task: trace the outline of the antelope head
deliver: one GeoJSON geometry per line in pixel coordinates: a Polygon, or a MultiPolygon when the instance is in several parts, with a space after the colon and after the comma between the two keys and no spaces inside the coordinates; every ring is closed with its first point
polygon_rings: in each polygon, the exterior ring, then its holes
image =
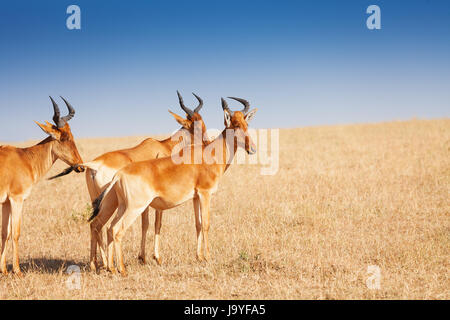
{"type": "Polygon", "coordinates": [[[75,144],[75,142],[68,123],[70,119],[72,119],[75,114],[74,108],[61,96],[67,107],[69,112],[67,116],[61,117],[59,108],[55,101],[50,97],[53,105],[54,113],[53,119],[54,125],[47,121],[43,124],[36,122],[36,123],[43,131],[49,135],[54,142],[52,149],[52,154],[55,159],[60,159],[73,168],[77,172],[83,172],[84,168],[77,165],[83,163],[82,159],[75,144]]]}
{"type": "Polygon", "coordinates": [[[248,125],[249,121],[253,118],[257,110],[256,108],[250,111],[249,112],[250,106],[249,102],[243,99],[234,97],[228,97],[243,104],[245,108],[240,111],[231,111],[228,106],[228,104],[223,98],[221,99],[222,105],[224,112],[224,118],[225,126],[227,130],[231,129],[234,133],[235,144],[239,147],[243,148],[247,153],[251,155],[256,153],[256,146],[252,140],[248,131],[248,125]]]}
{"type": "Polygon", "coordinates": [[[169,110],[169,112],[175,119],[178,123],[182,125],[182,128],[188,131],[192,136],[201,134],[201,141],[208,142],[206,134],[206,127],[200,114],[199,113],[203,106],[203,100],[198,96],[194,92],[193,94],[199,103],[197,107],[193,110],[185,106],[183,99],[180,93],[177,90],[177,94],[179,99],[179,103],[181,108],[186,114],[186,119],[174,113],[169,110]]]}

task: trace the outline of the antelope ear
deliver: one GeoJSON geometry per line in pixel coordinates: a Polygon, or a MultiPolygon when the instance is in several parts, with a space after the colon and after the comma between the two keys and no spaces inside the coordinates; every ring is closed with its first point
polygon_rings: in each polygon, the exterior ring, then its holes
{"type": "Polygon", "coordinates": [[[61,132],[58,130],[54,128],[54,126],[47,122],[46,124],[42,124],[35,121],[35,122],[45,133],[49,135],[56,140],[60,140],[61,136],[61,132]]]}
{"type": "Polygon", "coordinates": [[[227,128],[231,127],[231,116],[230,112],[226,109],[224,109],[224,121],[225,125],[227,128]]]}
{"type": "Polygon", "coordinates": [[[169,110],[168,110],[170,114],[174,117],[176,121],[184,127],[184,128],[189,130],[191,126],[191,122],[189,120],[185,119],[178,115],[174,113],[169,110]]]}
{"type": "Polygon", "coordinates": [[[256,108],[252,110],[245,115],[245,120],[248,124],[251,121],[255,114],[258,109],[256,108]]]}

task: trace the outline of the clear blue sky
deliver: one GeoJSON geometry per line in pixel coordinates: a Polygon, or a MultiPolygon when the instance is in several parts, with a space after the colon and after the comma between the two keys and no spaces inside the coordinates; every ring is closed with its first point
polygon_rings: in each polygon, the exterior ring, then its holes
{"type": "Polygon", "coordinates": [[[43,134],[33,121],[51,120],[52,110],[48,95],[67,97],[78,113],[71,123],[75,137],[146,135],[171,132],[179,127],[166,109],[181,113],[177,102],[176,89],[182,92],[188,105],[195,105],[192,91],[205,98],[204,117],[207,126],[221,129],[223,125],[220,96],[246,97],[259,111],[253,122],[253,127],[295,127],[328,124],[371,122],[417,118],[440,118],[450,116],[450,1],[429,0],[403,1],[266,1],[262,0],[116,1],[64,1],[25,1],[19,0],[0,3],[0,141],[18,141],[43,138],[43,134]],[[66,9],[72,3],[81,7],[81,30],[67,30],[66,25],[66,9]],[[372,3],[381,7],[381,30],[368,30],[366,26],[366,9],[372,3]]]}

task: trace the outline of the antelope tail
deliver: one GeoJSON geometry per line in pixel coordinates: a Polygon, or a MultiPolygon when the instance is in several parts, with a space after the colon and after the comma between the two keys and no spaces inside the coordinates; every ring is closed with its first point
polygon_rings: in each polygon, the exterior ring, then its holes
{"type": "Polygon", "coordinates": [[[93,212],[91,216],[88,220],[88,222],[91,222],[99,213],[101,208],[101,204],[106,194],[109,193],[114,186],[118,180],[115,176],[114,178],[100,195],[94,200],[92,204],[93,208],[93,212]]]}
{"type": "Polygon", "coordinates": [[[58,174],[49,178],[48,179],[48,180],[52,180],[69,174],[77,168],[80,167],[82,167],[86,169],[91,169],[91,170],[96,172],[100,168],[100,164],[94,161],[86,163],[77,165],[76,165],[66,168],[65,170],[58,174]]]}
{"type": "Polygon", "coordinates": [[[65,170],[58,174],[49,178],[48,179],[48,180],[52,180],[69,174],[70,173],[75,170],[76,166],[72,166],[65,169],[65,170]]]}

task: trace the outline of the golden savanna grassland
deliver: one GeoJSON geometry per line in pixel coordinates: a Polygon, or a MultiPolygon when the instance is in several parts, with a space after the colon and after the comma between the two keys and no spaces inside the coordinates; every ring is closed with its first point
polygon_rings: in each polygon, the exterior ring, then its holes
{"type": "MultiPolygon", "coordinates": [[[[24,278],[18,279],[12,274],[0,277],[0,299],[330,299],[449,299],[450,233],[450,119],[314,127],[280,130],[280,161],[278,174],[271,176],[262,176],[258,165],[234,165],[227,171],[212,201],[210,238],[211,260],[207,263],[197,263],[195,256],[196,240],[192,202],[164,212],[161,243],[162,267],[152,261],[153,231],[151,226],[147,243],[147,266],[138,262],[140,219],[131,227],[124,240],[125,260],[129,275],[125,278],[102,271],[99,275],[89,271],[89,226],[86,220],[90,213],[89,199],[83,174],[74,173],[59,179],[39,182],[25,204],[20,242],[20,257],[24,278]],[[80,290],[70,290],[65,283],[70,276],[65,272],[70,264],[81,267],[80,290]],[[377,265],[380,271],[380,289],[369,289],[366,285],[368,266],[377,265]]],[[[77,143],[84,160],[88,161],[104,152],[137,144],[143,137],[111,139],[79,139],[77,143]]],[[[46,177],[65,169],[65,165],[59,161],[46,177]]],[[[12,253],[9,247],[8,265],[11,269],[12,253]]],[[[16,145],[28,146],[30,142],[16,145]]]]}

